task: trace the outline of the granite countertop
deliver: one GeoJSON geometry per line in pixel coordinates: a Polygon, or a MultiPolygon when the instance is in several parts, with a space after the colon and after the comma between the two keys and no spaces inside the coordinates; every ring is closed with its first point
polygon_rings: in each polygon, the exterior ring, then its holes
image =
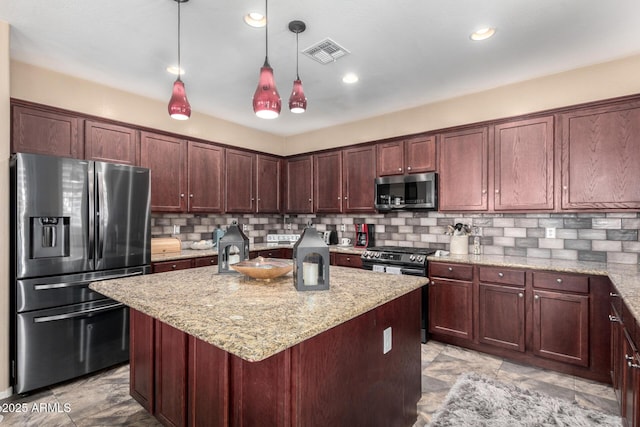
{"type": "Polygon", "coordinates": [[[359,269],[330,266],[330,290],[301,292],[294,289],[292,272],[268,283],[254,280],[239,274],[218,274],[218,266],[212,266],[91,283],[90,288],[248,361],[260,361],[425,285],[429,280],[425,277],[388,275],[359,269]]]}
{"type": "MultiPolygon", "coordinates": [[[[154,262],[171,261],[175,260],[211,256],[219,255],[217,248],[203,250],[184,249],[180,252],[167,253],[163,254],[153,254],[150,261],[154,262]]],[[[361,255],[364,250],[365,249],[355,248],[353,246],[329,245],[330,252],[353,254],[361,255]]],[[[254,251],[285,248],[292,248],[294,245],[281,245],[273,246],[265,243],[263,244],[250,245],[250,251],[254,251]]]]}
{"type": "Polygon", "coordinates": [[[429,261],[436,261],[519,268],[534,269],[583,274],[608,276],[618,292],[636,319],[640,321],[640,265],[633,264],[602,263],[567,260],[519,257],[492,255],[448,255],[446,256],[428,256],[429,261]]]}

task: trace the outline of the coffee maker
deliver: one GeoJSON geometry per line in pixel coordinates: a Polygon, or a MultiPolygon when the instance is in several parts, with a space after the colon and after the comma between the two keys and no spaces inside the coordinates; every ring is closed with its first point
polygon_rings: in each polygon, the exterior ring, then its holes
{"type": "Polygon", "coordinates": [[[357,248],[364,248],[371,247],[375,246],[375,228],[374,224],[355,224],[356,236],[354,247],[357,248]]]}

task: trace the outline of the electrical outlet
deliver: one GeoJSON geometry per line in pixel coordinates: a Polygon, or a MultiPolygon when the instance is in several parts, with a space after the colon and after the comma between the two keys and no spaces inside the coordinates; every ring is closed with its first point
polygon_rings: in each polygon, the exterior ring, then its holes
{"type": "Polygon", "coordinates": [[[248,226],[247,224],[243,224],[242,227],[243,232],[249,231],[248,230],[248,226]]]}
{"type": "Polygon", "coordinates": [[[554,239],[556,238],[556,228],[552,227],[548,227],[546,228],[545,229],[545,238],[554,239]]]}
{"type": "Polygon", "coordinates": [[[383,331],[383,354],[386,354],[391,351],[392,347],[392,329],[393,328],[389,327],[383,331]]]}
{"type": "Polygon", "coordinates": [[[180,225],[173,225],[173,234],[180,234],[180,225]]]}
{"type": "Polygon", "coordinates": [[[289,230],[293,229],[292,228],[292,224],[291,223],[287,223],[286,225],[286,229],[289,230]]]}
{"type": "Polygon", "coordinates": [[[341,232],[345,232],[345,225],[343,224],[340,225],[340,230],[341,232]]]}

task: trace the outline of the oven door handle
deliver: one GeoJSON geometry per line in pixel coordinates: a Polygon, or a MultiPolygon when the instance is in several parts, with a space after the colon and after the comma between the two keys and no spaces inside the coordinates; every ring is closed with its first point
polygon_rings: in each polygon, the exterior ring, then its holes
{"type": "Polygon", "coordinates": [[[127,277],[141,275],[144,273],[140,272],[136,272],[134,273],[123,274],[104,276],[88,280],[73,282],[69,282],[49,284],[39,284],[34,286],[34,290],[44,290],[64,288],[85,285],[89,282],[94,282],[127,277]]]}
{"type": "Polygon", "coordinates": [[[88,309],[84,310],[65,314],[49,316],[39,317],[34,318],[33,323],[43,323],[68,319],[85,316],[89,314],[96,314],[101,312],[108,311],[124,307],[124,303],[117,303],[111,305],[93,308],[88,309]]]}
{"type": "Polygon", "coordinates": [[[401,271],[402,274],[418,276],[426,276],[425,271],[424,269],[416,268],[409,268],[403,267],[402,266],[401,271]]]}

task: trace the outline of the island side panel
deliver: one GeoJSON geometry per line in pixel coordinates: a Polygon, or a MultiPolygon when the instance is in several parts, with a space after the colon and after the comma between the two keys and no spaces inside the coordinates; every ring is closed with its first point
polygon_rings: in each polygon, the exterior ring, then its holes
{"type": "Polygon", "coordinates": [[[154,345],[155,323],[153,318],[134,309],[130,309],[130,394],[137,401],[149,412],[153,414],[155,410],[154,405],[155,400],[154,397],[154,345]]]}
{"type": "Polygon", "coordinates": [[[188,365],[187,352],[188,335],[177,329],[162,322],[157,321],[155,327],[155,416],[166,426],[185,426],[187,422],[187,369],[188,365]]]}

